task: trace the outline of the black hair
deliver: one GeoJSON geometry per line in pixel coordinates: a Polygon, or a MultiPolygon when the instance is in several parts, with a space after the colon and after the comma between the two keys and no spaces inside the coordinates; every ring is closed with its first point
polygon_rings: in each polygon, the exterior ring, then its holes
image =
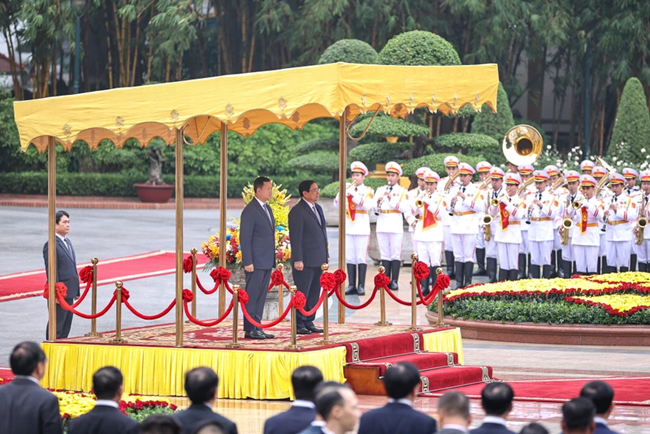
{"type": "Polygon", "coordinates": [[[542,425],[538,423],[534,422],[533,422],[523,427],[519,434],[549,434],[549,431],[542,425]]]}
{"type": "Polygon", "coordinates": [[[383,382],[388,396],[393,399],[399,399],[404,398],[409,395],[420,382],[419,372],[416,366],[407,362],[400,362],[388,368],[385,373],[383,382]]]}
{"type": "Polygon", "coordinates": [[[437,405],[438,413],[443,412],[447,416],[452,416],[461,417],[466,420],[469,420],[470,414],[470,402],[466,395],[460,392],[455,391],[445,392],[439,400],[437,405]]]}
{"type": "Polygon", "coordinates": [[[514,396],[513,390],[507,383],[497,382],[486,384],[481,393],[481,400],[483,409],[487,415],[500,416],[504,414],[510,410],[514,396]]]}
{"type": "Polygon", "coordinates": [[[564,423],[567,429],[578,430],[588,428],[593,422],[596,410],[594,405],[590,399],[579,397],[581,398],[575,398],[565,403],[562,407],[562,411],[564,423]]]}
{"type": "Polygon", "coordinates": [[[315,401],[316,411],[326,422],[329,417],[334,406],[342,406],[344,403],[344,399],[341,393],[340,394],[341,387],[332,386],[322,387],[316,395],[315,401]]]}
{"type": "Polygon", "coordinates": [[[298,188],[301,199],[304,195],[302,194],[305,192],[309,192],[311,188],[312,185],[316,182],[312,180],[305,180],[300,183],[298,188]]]}
{"type": "Polygon", "coordinates": [[[211,421],[207,421],[200,424],[198,428],[192,432],[196,434],[206,433],[207,434],[214,434],[218,433],[221,434],[224,432],[221,425],[212,419],[211,421]]]}
{"type": "Polygon", "coordinates": [[[608,383],[601,381],[593,381],[584,385],[580,393],[580,397],[590,399],[593,403],[596,410],[596,414],[605,414],[610,409],[614,396],[614,390],[608,383]]]}
{"type": "Polygon", "coordinates": [[[62,217],[65,216],[69,218],[70,217],[68,213],[69,212],[67,212],[63,210],[60,210],[56,212],[55,217],[55,222],[57,225],[59,224],[62,217]]]}
{"type": "Polygon", "coordinates": [[[46,360],[46,355],[37,343],[29,341],[19,343],[15,346],[10,356],[10,366],[14,375],[31,376],[39,363],[46,360]]]}
{"type": "Polygon", "coordinates": [[[293,371],[291,379],[294,392],[295,398],[301,400],[314,401],[316,388],[319,384],[323,382],[323,376],[320,370],[313,366],[301,366],[293,371]]]}
{"type": "Polygon", "coordinates": [[[253,186],[253,190],[256,194],[259,189],[263,188],[264,184],[272,181],[267,177],[260,176],[254,180],[253,186]]]}
{"type": "Polygon", "coordinates": [[[190,400],[194,404],[201,404],[211,400],[215,397],[219,381],[218,375],[211,369],[207,367],[198,367],[187,372],[185,376],[185,389],[190,400]]]}
{"type": "Polygon", "coordinates": [[[93,376],[93,389],[94,393],[98,399],[110,400],[114,398],[123,382],[123,376],[120,370],[112,366],[107,366],[97,370],[93,376]]]}
{"type": "Polygon", "coordinates": [[[182,434],[182,429],[179,423],[172,417],[168,415],[151,415],[142,422],[140,426],[140,434],[182,434]]]}

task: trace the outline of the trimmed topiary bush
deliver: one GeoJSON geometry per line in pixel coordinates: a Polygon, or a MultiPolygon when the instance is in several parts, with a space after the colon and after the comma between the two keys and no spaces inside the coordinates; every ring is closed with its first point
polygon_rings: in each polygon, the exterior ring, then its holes
{"type": "Polygon", "coordinates": [[[388,41],[384,48],[380,51],[379,58],[380,62],[385,65],[420,65],[424,66],[439,65],[462,65],[459,56],[453,45],[443,38],[433,33],[419,30],[407,32],[397,35],[388,41]]]}
{"type": "Polygon", "coordinates": [[[318,64],[325,64],[341,62],[364,64],[379,64],[379,56],[375,49],[367,43],[363,41],[354,39],[344,39],[338,41],[331,45],[324,51],[319,60],[318,64]]]}
{"type": "MultiPolygon", "coordinates": [[[[395,118],[384,114],[378,114],[370,126],[365,137],[371,137],[382,138],[394,136],[399,137],[415,137],[424,136],[428,134],[430,130],[427,126],[414,124],[404,120],[395,118]]],[[[361,135],[372,117],[361,120],[350,128],[349,132],[353,137],[357,137],[361,135]]]]}
{"type": "Polygon", "coordinates": [[[415,176],[415,171],[421,167],[428,167],[437,173],[442,177],[446,176],[446,173],[444,165],[444,158],[450,155],[454,155],[459,158],[461,162],[467,163],[474,167],[481,161],[485,159],[482,155],[478,154],[478,155],[469,156],[460,154],[436,153],[410,160],[404,164],[402,168],[405,176],[415,176]]]}
{"type": "Polygon", "coordinates": [[[317,138],[301,143],[295,147],[294,152],[301,155],[316,151],[323,150],[334,150],[338,151],[339,145],[337,138],[317,138]]]}
{"type": "Polygon", "coordinates": [[[504,137],[508,130],[516,125],[513,116],[510,106],[507,93],[500,82],[497,97],[497,111],[495,114],[490,107],[485,104],[482,107],[480,112],[476,114],[471,127],[471,132],[489,136],[502,143],[504,137]]]}
{"type": "Polygon", "coordinates": [[[452,153],[467,154],[469,150],[471,153],[482,153],[487,149],[496,149],[500,150],[500,143],[493,138],[487,135],[471,133],[451,133],[436,137],[433,141],[433,147],[437,153],[447,152],[452,153]]]}
{"type": "Polygon", "coordinates": [[[607,151],[607,155],[613,157],[612,160],[637,161],[645,157],[645,152],[640,151],[649,146],[650,136],[650,114],[647,107],[647,101],[642,84],[637,78],[633,77],[628,80],[624,88],[618,108],[614,127],[609,147],[607,151]]]}
{"type": "MultiPolygon", "coordinates": [[[[329,198],[334,198],[339,191],[339,185],[338,181],[329,184],[322,188],[320,193],[322,197],[329,198]]],[[[365,185],[370,187],[375,190],[379,187],[386,184],[386,180],[382,179],[373,178],[367,177],[364,182],[365,185]]],[[[351,178],[347,178],[346,182],[352,182],[351,178]]]]}
{"type": "Polygon", "coordinates": [[[336,153],[328,151],[317,151],[304,155],[298,156],[288,161],[287,165],[291,167],[292,166],[298,167],[303,170],[321,172],[337,172],[339,168],[339,159],[336,153]]]}
{"type": "Polygon", "coordinates": [[[349,152],[349,161],[361,161],[371,170],[375,169],[376,164],[383,164],[393,160],[401,160],[405,159],[405,155],[410,149],[412,144],[408,142],[399,142],[395,143],[383,142],[378,143],[370,143],[357,146],[349,152]]]}

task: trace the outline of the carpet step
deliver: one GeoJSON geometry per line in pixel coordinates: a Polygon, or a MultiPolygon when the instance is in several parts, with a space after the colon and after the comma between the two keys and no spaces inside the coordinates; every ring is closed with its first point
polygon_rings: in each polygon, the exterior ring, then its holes
{"type": "Polygon", "coordinates": [[[368,360],[364,360],[359,363],[350,364],[349,367],[353,369],[357,367],[377,367],[379,370],[379,376],[382,378],[387,368],[401,362],[408,362],[413,364],[420,370],[425,370],[433,368],[446,367],[457,365],[458,361],[457,353],[422,352],[424,353],[414,353],[401,355],[397,355],[368,360]]]}
{"type": "Polygon", "coordinates": [[[346,343],[346,358],[348,363],[357,363],[362,361],[391,356],[416,353],[423,350],[423,338],[421,332],[407,332],[373,338],[361,339],[357,342],[346,343]]]}
{"type": "Polygon", "coordinates": [[[455,367],[437,368],[420,371],[421,383],[421,393],[429,393],[433,391],[469,385],[473,384],[490,382],[492,379],[492,367],[464,366],[453,366],[455,367]]]}

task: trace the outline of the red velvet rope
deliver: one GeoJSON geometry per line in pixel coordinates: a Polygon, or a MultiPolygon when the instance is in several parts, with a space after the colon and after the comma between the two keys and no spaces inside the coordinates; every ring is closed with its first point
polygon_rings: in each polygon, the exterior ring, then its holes
{"type": "Polygon", "coordinates": [[[168,307],[164,309],[161,313],[153,315],[144,315],[139,312],[132,306],[128,300],[130,296],[128,291],[126,288],[122,288],[122,302],[133,314],[142,319],[147,320],[153,320],[158,319],[164,316],[172,310],[175,304],[176,300],[172,300],[172,301],[168,307]]]}
{"type": "Polygon", "coordinates": [[[84,290],[84,291],[77,301],[72,304],[71,306],[74,308],[76,308],[85,298],[88,293],[90,288],[92,284],[92,277],[91,280],[87,282],[86,287],[84,290]]]}
{"type": "Polygon", "coordinates": [[[188,307],[188,303],[193,300],[193,295],[191,291],[187,289],[184,289],[183,292],[184,310],[187,317],[190,321],[198,325],[205,327],[211,327],[216,325],[226,319],[231,312],[234,304],[234,300],[232,298],[229,306],[226,310],[222,316],[211,322],[207,322],[201,321],[193,317],[188,307]]]}
{"type": "Polygon", "coordinates": [[[95,319],[100,317],[106,314],[116,300],[116,290],[113,296],[106,307],[102,311],[95,314],[96,315],[89,314],[85,314],[74,309],[73,306],[69,305],[61,295],[62,294],[57,294],[57,298],[61,307],[83,318],[88,319],[95,319]]]}
{"type": "MultiPolygon", "coordinates": [[[[293,296],[291,300],[288,304],[284,312],[275,320],[269,323],[265,324],[259,323],[254,320],[249,314],[246,309],[245,304],[248,300],[239,300],[241,305],[243,314],[247,318],[250,323],[256,327],[263,328],[269,328],[274,326],[278,324],[284,320],[289,313],[293,304],[293,296]]],[[[238,291],[241,292],[242,290],[238,291]]]]}
{"type": "MultiPolygon", "coordinates": [[[[392,299],[398,303],[405,306],[410,306],[413,304],[410,302],[406,302],[402,300],[398,297],[391,291],[386,288],[384,288],[386,293],[389,294],[392,299]]],[[[417,301],[416,304],[421,304],[421,301],[417,301]]]]}
{"type": "Polygon", "coordinates": [[[366,302],[362,304],[357,306],[351,305],[346,302],[344,297],[340,294],[340,291],[338,287],[335,290],[336,295],[340,303],[344,305],[345,307],[350,309],[357,310],[362,309],[366,307],[372,302],[376,295],[379,289],[378,287],[375,287],[370,297],[366,302]]]}
{"type": "Polygon", "coordinates": [[[325,298],[329,291],[323,290],[319,299],[317,303],[311,310],[307,311],[304,310],[304,306],[298,307],[297,305],[296,307],[303,315],[308,316],[315,314],[318,309],[323,302],[325,298]]]}

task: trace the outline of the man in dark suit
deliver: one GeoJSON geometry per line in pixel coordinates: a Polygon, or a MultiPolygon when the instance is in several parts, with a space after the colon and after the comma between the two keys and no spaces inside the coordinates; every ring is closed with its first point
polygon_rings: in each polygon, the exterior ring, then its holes
{"type": "Polygon", "coordinates": [[[140,434],[182,434],[182,429],[179,423],[172,416],[164,415],[155,415],[155,414],[147,417],[140,425],[140,434]]]}
{"type": "Polygon", "coordinates": [[[115,433],[138,434],[140,430],[140,426],[138,422],[123,414],[118,407],[124,390],[122,373],[116,367],[108,366],[100,369],[93,375],[93,390],[97,399],[95,406],[91,411],[71,421],[69,427],[68,434],[111,434],[115,433]]]}
{"type": "Polygon", "coordinates": [[[48,391],[39,386],[39,382],[45,374],[46,364],[46,357],[39,345],[33,342],[22,342],[14,348],[10,357],[10,365],[15,378],[11,383],[0,387],[0,433],[9,434],[37,433],[44,434],[62,434],[62,427],[58,398],[48,391]]]}
{"type": "Polygon", "coordinates": [[[514,393],[511,387],[506,383],[493,382],[486,385],[483,389],[481,395],[481,403],[486,415],[481,426],[470,431],[471,434],[514,434],[514,432],[506,428],[506,420],[508,415],[512,409],[512,402],[514,398],[514,393]]]}
{"type": "MultiPolygon", "coordinates": [[[[68,304],[72,304],[76,298],[80,296],[79,287],[79,278],[76,263],[76,255],[73,246],[67,236],[70,230],[70,221],[69,214],[65,211],[60,210],[56,213],[55,218],[56,246],[56,262],[57,266],[55,280],[59,282],[66,284],[67,292],[65,299],[68,304]]],[[[62,308],[57,302],[56,308],[57,330],[57,339],[62,338],[67,338],[69,334],[73,317],[73,313],[62,308]]],[[[43,251],[46,273],[49,278],[48,241],[44,246],[43,251]]],[[[49,336],[49,321],[46,330],[46,340],[49,336]]]]}
{"type": "Polygon", "coordinates": [[[444,394],[440,399],[437,406],[438,418],[441,428],[438,434],[467,434],[469,425],[471,424],[470,406],[469,399],[462,392],[451,391],[444,394]]]}
{"type": "MultiPolygon", "coordinates": [[[[272,270],[275,264],[275,219],[271,210],[267,203],[272,198],[272,182],[267,177],[258,177],[253,184],[255,196],[242,212],[240,226],[240,242],[246,278],[246,290],[249,295],[249,300],[246,306],[247,311],[257,323],[261,321],[272,270]]],[[[268,339],[274,336],[253,325],[244,316],[244,329],[246,338],[259,339],[268,339]]]]}
{"type": "Polygon", "coordinates": [[[320,418],[324,422],[315,421],[307,428],[298,434],[344,434],[353,430],[360,416],[360,411],[356,394],[347,385],[341,384],[330,385],[329,383],[323,383],[318,389],[315,400],[316,410],[320,418]]]}
{"type": "MultiPolygon", "coordinates": [[[[320,196],[320,190],[315,182],[311,180],[307,180],[300,183],[299,188],[301,199],[290,211],[288,217],[292,251],[291,256],[293,267],[293,278],[298,290],[304,293],[307,299],[305,310],[310,310],[318,303],[321,288],[320,279],[322,272],[321,267],[323,263],[329,262],[328,242],[325,217],[322,208],[316,203],[320,196]]],[[[315,326],[313,322],[315,313],[307,317],[298,310],[297,315],[297,334],[323,333],[322,329],[315,326]]]]}
{"type": "Polygon", "coordinates": [[[616,434],[616,432],[610,429],[607,424],[607,420],[614,408],[613,400],[614,396],[614,390],[608,383],[601,381],[593,381],[584,385],[580,393],[580,397],[586,398],[592,401],[595,407],[596,411],[594,419],[596,426],[594,433],[597,434],[616,434]]]}
{"type": "Polygon", "coordinates": [[[384,377],[384,385],[390,401],[383,407],[366,412],[361,418],[358,434],[433,434],[436,430],[436,421],[429,416],[413,409],[413,402],[420,386],[420,378],[418,368],[411,363],[400,362],[386,370],[384,377]]]}
{"type": "Polygon", "coordinates": [[[219,379],[217,375],[212,369],[205,367],[200,367],[191,370],[186,373],[185,380],[185,389],[191,404],[187,409],[174,415],[174,417],[180,424],[183,428],[183,433],[194,433],[200,427],[204,425],[209,421],[213,421],[220,426],[224,433],[229,434],[237,434],[237,427],[232,421],[212,411],[213,404],[216,398],[219,379]]]}
{"type": "Polygon", "coordinates": [[[316,417],[316,413],[314,401],[316,387],[323,382],[322,372],[317,368],[312,366],[302,366],[293,371],[291,379],[295,397],[292,407],[287,411],[279,414],[270,418],[265,422],[264,429],[264,434],[296,434],[309,427],[316,417]]]}
{"type": "Polygon", "coordinates": [[[562,405],[562,412],[563,418],[561,424],[563,434],[594,434],[596,426],[594,421],[594,417],[596,413],[596,409],[593,403],[590,399],[579,397],[580,398],[575,398],[562,405]]]}

